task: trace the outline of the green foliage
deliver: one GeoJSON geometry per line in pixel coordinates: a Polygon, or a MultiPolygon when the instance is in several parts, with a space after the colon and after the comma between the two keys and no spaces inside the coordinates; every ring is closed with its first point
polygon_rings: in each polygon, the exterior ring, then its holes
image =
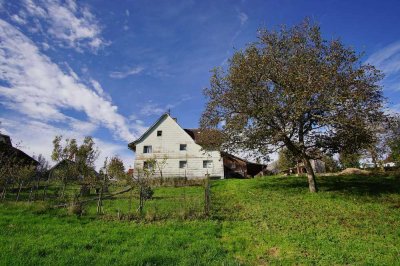
{"type": "Polygon", "coordinates": [[[123,163],[121,159],[117,156],[112,156],[108,163],[106,163],[107,172],[110,177],[117,180],[123,180],[126,176],[125,168],[123,163]]]}
{"type": "Polygon", "coordinates": [[[391,128],[390,129],[388,138],[387,142],[390,150],[390,155],[389,159],[394,162],[395,162],[397,166],[400,166],[400,116],[397,116],[393,122],[394,122],[391,128]]]}
{"type": "Polygon", "coordinates": [[[152,199],[154,193],[153,189],[149,186],[144,186],[142,189],[141,194],[142,192],[142,196],[144,200],[148,200],[152,199]]]}
{"type": "Polygon", "coordinates": [[[93,138],[89,136],[85,137],[82,144],[79,147],[75,139],[65,139],[65,145],[62,144],[63,136],[56,136],[53,142],[52,160],[58,163],[56,167],[51,170],[51,176],[62,181],[63,185],[63,191],[61,195],[63,198],[65,188],[67,184],[74,181],[81,180],[82,185],[88,187],[95,187],[99,181],[99,177],[94,169],[95,162],[99,155],[99,151],[94,142],[93,138]]]}
{"type": "Polygon", "coordinates": [[[298,160],[287,148],[283,148],[279,151],[278,158],[278,167],[280,171],[283,171],[296,166],[298,162],[298,160]]]}
{"type": "Polygon", "coordinates": [[[395,162],[397,166],[400,166],[400,136],[399,138],[392,140],[392,142],[390,144],[391,153],[391,157],[390,158],[395,162]]]}
{"type": "Polygon", "coordinates": [[[386,116],[383,112],[384,99],[381,85],[382,73],[373,66],[363,64],[361,56],[351,48],[346,46],[338,39],[324,40],[319,26],[307,20],[290,28],[284,26],[277,30],[263,29],[259,31],[258,41],[248,45],[244,50],[235,52],[230,60],[226,72],[222,69],[215,69],[210,81],[210,87],[205,90],[207,104],[201,118],[201,127],[207,129],[221,129],[223,134],[219,148],[229,151],[255,150],[266,157],[278,147],[284,146],[303,161],[309,175],[310,191],[316,191],[314,174],[309,162],[309,158],[318,158],[325,152],[335,153],[344,149],[350,152],[358,151],[374,142],[376,124],[384,120],[386,116]]]}
{"type": "Polygon", "coordinates": [[[342,168],[358,168],[360,167],[360,163],[361,155],[357,153],[350,153],[342,152],[341,154],[340,152],[339,159],[340,163],[342,166],[342,168]]]}
{"type": "Polygon", "coordinates": [[[325,168],[327,173],[335,173],[339,171],[340,171],[340,169],[339,162],[331,156],[327,155],[325,155],[322,159],[322,160],[325,164],[325,168]]]}

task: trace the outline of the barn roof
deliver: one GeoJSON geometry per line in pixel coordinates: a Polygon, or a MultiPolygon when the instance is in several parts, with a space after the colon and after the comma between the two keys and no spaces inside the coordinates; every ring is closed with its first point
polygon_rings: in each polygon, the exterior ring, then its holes
{"type": "Polygon", "coordinates": [[[184,129],[187,134],[197,143],[200,137],[201,131],[201,129],[197,128],[195,129],[184,129]]]}
{"type": "Polygon", "coordinates": [[[5,155],[5,156],[10,158],[14,158],[27,164],[34,165],[36,165],[35,166],[39,164],[36,160],[21,150],[12,146],[11,139],[8,135],[0,134],[0,152],[5,155]]]}

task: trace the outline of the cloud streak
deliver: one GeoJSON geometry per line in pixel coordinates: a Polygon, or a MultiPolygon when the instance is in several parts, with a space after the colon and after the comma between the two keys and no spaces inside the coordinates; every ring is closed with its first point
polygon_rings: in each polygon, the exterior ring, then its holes
{"type": "Polygon", "coordinates": [[[109,75],[111,78],[120,79],[126,78],[126,77],[139,74],[145,69],[142,67],[134,67],[126,71],[115,71],[110,73],[109,75]]]}
{"type": "Polygon", "coordinates": [[[243,12],[239,12],[238,17],[240,21],[241,26],[242,26],[247,22],[248,18],[247,14],[243,12]]]}
{"type": "MultiPolygon", "coordinates": [[[[75,138],[80,144],[83,140],[83,136],[87,135],[89,123],[81,122],[74,123],[74,126],[79,125],[77,128],[65,127],[56,127],[43,122],[21,118],[15,119],[11,119],[0,117],[1,123],[0,128],[1,132],[8,134],[12,137],[13,144],[21,143],[20,144],[21,149],[32,156],[42,154],[51,163],[52,141],[56,135],[62,135],[66,138],[75,138]]],[[[96,162],[96,168],[99,169],[103,164],[105,157],[115,155],[119,155],[126,167],[128,167],[133,164],[133,154],[126,147],[126,145],[117,144],[95,138],[95,143],[100,148],[100,154],[98,159],[96,162]]]]}
{"type": "Polygon", "coordinates": [[[373,65],[384,72],[386,76],[384,80],[385,89],[392,90],[400,90],[400,80],[399,76],[400,72],[400,40],[387,46],[372,54],[366,61],[366,63],[373,65]]]}
{"type": "Polygon", "coordinates": [[[178,106],[183,103],[192,99],[192,97],[187,95],[183,95],[182,98],[173,104],[168,104],[163,107],[156,103],[151,102],[151,101],[143,105],[140,111],[140,114],[144,116],[159,115],[165,113],[170,109],[172,109],[178,106]]]}
{"type": "Polygon", "coordinates": [[[29,24],[32,24],[31,31],[46,33],[50,38],[55,40],[60,46],[73,48],[81,53],[85,49],[96,51],[108,44],[101,38],[101,28],[96,18],[87,6],[79,5],[75,0],[68,0],[64,1],[56,0],[23,0],[21,10],[16,14],[12,15],[12,19],[19,24],[27,24],[29,19],[29,24]]]}
{"type": "Polygon", "coordinates": [[[127,141],[134,139],[135,135],[131,133],[125,118],[118,113],[118,109],[105,94],[99,83],[92,80],[93,90],[86,86],[71,69],[67,73],[62,70],[46,56],[42,54],[32,41],[10,24],[0,19],[0,80],[4,81],[0,84],[0,103],[9,108],[37,120],[45,122],[60,122],[72,125],[77,119],[67,116],[65,110],[71,110],[84,113],[91,124],[106,127],[113,133],[116,138],[127,141]]]}

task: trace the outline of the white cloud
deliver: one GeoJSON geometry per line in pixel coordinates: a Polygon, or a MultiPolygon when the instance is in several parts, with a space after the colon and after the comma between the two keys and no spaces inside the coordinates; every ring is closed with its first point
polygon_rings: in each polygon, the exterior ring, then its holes
{"type": "Polygon", "coordinates": [[[243,25],[247,22],[248,18],[247,14],[246,14],[243,12],[239,12],[238,17],[240,21],[240,24],[243,25]]]}
{"type": "Polygon", "coordinates": [[[46,50],[50,49],[50,45],[48,43],[44,42],[42,44],[43,49],[46,50]]]}
{"type": "Polygon", "coordinates": [[[150,101],[143,105],[140,111],[140,114],[144,116],[159,115],[165,113],[171,109],[172,109],[185,102],[192,99],[192,97],[188,95],[183,95],[180,99],[173,104],[168,104],[163,107],[156,103],[154,103],[150,101]]]}
{"type": "Polygon", "coordinates": [[[0,79],[6,82],[7,86],[0,86],[0,100],[3,105],[27,116],[42,121],[54,121],[68,123],[75,123],[72,118],[64,114],[64,110],[71,109],[75,111],[84,113],[88,118],[90,123],[106,127],[118,138],[129,142],[136,137],[131,133],[126,120],[117,110],[110,100],[105,97],[100,84],[93,81],[91,82],[97,93],[86,86],[70,68],[68,73],[64,72],[46,56],[40,53],[38,48],[24,35],[8,23],[0,19],[0,79]]]}
{"type": "Polygon", "coordinates": [[[86,6],[77,6],[76,0],[59,1],[61,0],[24,0],[24,9],[18,13],[25,13],[34,18],[33,21],[35,25],[30,29],[38,31],[41,27],[45,27],[47,34],[59,41],[61,45],[74,48],[78,51],[82,51],[83,48],[88,48],[95,51],[107,44],[101,37],[101,29],[95,17],[86,6]]]}
{"type": "Polygon", "coordinates": [[[126,16],[129,17],[130,16],[130,12],[127,8],[125,11],[126,16]]]}
{"type": "Polygon", "coordinates": [[[115,71],[110,73],[109,75],[111,78],[122,79],[132,75],[136,75],[141,73],[144,69],[143,67],[134,67],[126,71],[115,71]]]}
{"type": "MultiPolygon", "coordinates": [[[[7,134],[12,137],[13,145],[19,144],[19,146],[23,151],[32,156],[42,154],[51,163],[52,141],[56,135],[62,135],[66,138],[76,138],[79,144],[83,141],[84,136],[88,135],[86,125],[81,128],[57,127],[38,121],[27,119],[9,119],[0,117],[1,125],[0,131],[7,134]]],[[[105,158],[117,155],[122,159],[126,167],[133,164],[134,156],[133,152],[129,151],[126,145],[118,144],[98,139],[93,139],[101,152],[96,163],[96,168],[99,169],[103,164],[105,158]]],[[[77,121],[74,125],[78,125],[79,123],[86,124],[88,123],[81,121],[77,121]]]]}
{"type": "Polygon", "coordinates": [[[384,80],[384,84],[386,89],[393,90],[400,90],[400,81],[399,77],[400,71],[400,41],[391,44],[387,46],[372,54],[366,61],[366,63],[373,65],[384,72],[386,76],[384,80]]]}
{"type": "Polygon", "coordinates": [[[15,14],[11,16],[11,19],[15,22],[21,25],[23,25],[27,23],[26,20],[19,16],[20,15],[15,14]]]}
{"type": "Polygon", "coordinates": [[[166,112],[167,110],[167,108],[161,107],[157,104],[149,102],[150,103],[146,103],[142,108],[141,107],[140,114],[146,116],[156,115],[160,115],[166,112]]]}
{"type": "Polygon", "coordinates": [[[399,71],[400,69],[400,41],[391,44],[387,46],[376,52],[369,57],[366,62],[375,66],[382,70],[386,73],[388,74],[399,71]]]}
{"type": "Polygon", "coordinates": [[[90,80],[90,81],[93,87],[97,93],[97,94],[106,99],[110,101],[111,101],[111,97],[106,93],[105,94],[104,90],[99,82],[93,79],[90,80]]]}

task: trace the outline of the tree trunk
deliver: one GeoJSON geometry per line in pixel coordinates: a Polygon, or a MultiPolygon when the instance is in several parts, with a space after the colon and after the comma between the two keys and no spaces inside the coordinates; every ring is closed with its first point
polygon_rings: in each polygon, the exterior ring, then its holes
{"type": "Polygon", "coordinates": [[[23,182],[21,182],[19,186],[19,188],[16,199],[16,203],[19,199],[20,194],[23,184],[23,182]]]}
{"type": "Polygon", "coordinates": [[[307,175],[309,187],[310,192],[312,192],[313,193],[318,191],[315,176],[314,171],[312,167],[309,159],[307,158],[303,158],[302,160],[306,169],[307,173],[307,175]]]}
{"type": "Polygon", "coordinates": [[[38,198],[39,187],[40,183],[39,185],[40,181],[40,179],[38,176],[35,189],[34,200],[37,200],[38,198]]]}
{"type": "Polygon", "coordinates": [[[66,183],[63,183],[62,191],[61,195],[61,199],[64,199],[66,186],[66,183]]]}
{"type": "Polygon", "coordinates": [[[46,192],[47,188],[47,184],[46,184],[43,189],[43,201],[47,200],[46,199],[47,191],[46,192]]]}
{"type": "Polygon", "coordinates": [[[97,212],[98,214],[102,214],[103,213],[102,200],[103,189],[101,187],[100,191],[97,205],[97,212]]]}
{"type": "Polygon", "coordinates": [[[143,187],[141,184],[140,188],[139,199],[139,209],[138,209],[141,216],[143,214],[144,204],[144,194],[143,187]]]}
{"type": "Polygon", "coordinates": [[[130,215],[131,214],[132,204],[132,189],[130,190],[129,199],[128,214],[130,215]]]}
{"type": "Polygon", "coordinates": [[[90,187],[86,185],[81,185],[80,191],[80,195],[83,196],[90,196],[90,187]]]}
{"type": "Polygon", "coordinates": [[[31,187],[28,201],[29,202],[33,201],[32,200],[34,186],[32,184],[31,187]]]}
{"type": "Polygon", "coordinates": [[[5,183],[1,197],[2,200],[4,200],[6,195],[6,185],[5,183]]]}

